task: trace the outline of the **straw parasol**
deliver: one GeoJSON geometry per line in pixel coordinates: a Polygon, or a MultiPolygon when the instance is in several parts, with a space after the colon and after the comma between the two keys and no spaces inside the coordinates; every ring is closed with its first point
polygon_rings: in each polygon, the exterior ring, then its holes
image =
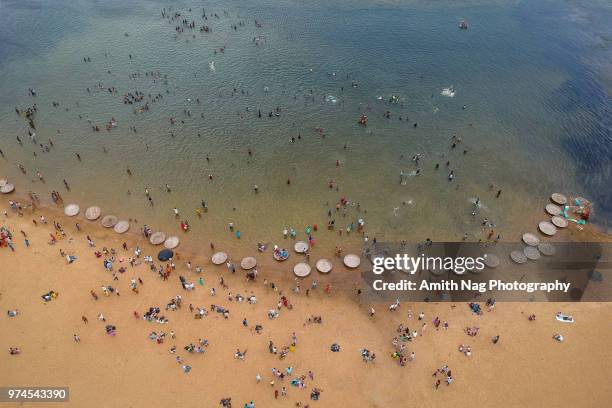
{"type": "Polygon", "coordinates": [[[558,193],[553,193],[551,196],[551,200],[555,203],[559,205],[564,205],[567,203],[567,199],[565,195],[558,193]]]}
{"type": "Polygon", "coordinates": [[[124,220],[121,220],[116,223],[114,227],[114,231],[117,233],[122,234],[128,231],[128,230],[130,226],[129,222],[124,220]]]}
{"type": "Polygon", "coordinates": [[[300,253],[304,253],[308,251],[309,247],[308,243],[307,243],[303,241],[299,241],[295,243],[294,248],[295,252],[300,253]]]}
{"type": "Polygon", "coordinates": [[[327,274],[328,273],[332,270],[333,265],[332,265],[331,261],[325,258],[320,258],[316,263],[316,269],[321,273],[327,274]]]}
{"type": "Polygon", "coordinates": [[[343,261],[346,267],[351,268],[357,268],[360,264],[360,258],[358,255],[352,254],[348,254],[344,257],[343,261]]]}
{"type": "Polygon", "coordinates": [[[482,272],[484,268],[483,269],[479,269],[479,268],[474,267],[468,270],[471,271],[469,272],[476,274],[480,274],[482,272]]]}
{"type": "Polygon", "coordinates": [[[433,275],[437,276],[441,276],[448,272],[447,271],[447,270],[443,268],[434,268],[436,267],[429,269],[429,272],[433,275]]]}
{"type": "Polygon", "coordinates": [[[86,219],[91,221],[95,220],[99,218],[101,214],[101,208],[97,206],[93,206],[86,209],[85,214],[86,219]]]}
{"type": "Polygon", "coordinates": [[[256,259],[253,257],[249,257],[246,257],[241,260],[241,265],[242,269],[247,270],[249,270],[255,267],[257,263],[256,259]]]}
{"type": "Polygon", "coordinates": [[[217,253],[213,254],[211,259],[213,264],[218,265],[220,265],[226,262],[228,258],[228,257],[227,253],[223,252],[215,252],[217,253]]]}
{"type": "Polygon", "coordinates": [[[556,250],[554,246],[550,243],[540,243],[538,246],[539,251],[544,255],[547,256],[551,256],[555,254],[556,250]]]}
{"type": "Polygon", "coordinates": [[[535,247],[525,247],[523,252],[526,257],[531,260],[536,260],[540,258],[540,254],[539,250],[535,247]]]}
{"type": "Polygon", "coordinates": [[[79,213],[80,209],[80,207],[76,204],[68,204],[64,209],[64,211],[65,215],[70,216],[75,216],[79,213]]]}
{"type": "Polygon", "coordinates": [[[511,252],[510,256],[513,261],[519,264],[523,264],[527,261],[527,257],[523,251],[516,250],[511,252]]]}
{"type": "Polygon", "coordinates": [[[564,217],[558,216],[554,216],[551,220],[552,224],[553,224],[557,227],[561,228],[565,228],[568,226],[568,222],[564,217]]]}
{"type": "Polygon", "coordinates": [[[527,233],[523,234],[522,239],[524,243],[530,246],[536,246],[539,244],[540,240],[537,236],[531,233],[527,233]]]}
{"type": "Polygon", "coordinates": [[[171,236],[167,238],[164,243],[165,248],[169,249],[173,249],[177,247],[179,244],[179,238],[176,236],[171,236]]]}
{"type": "Polygon", "coordinates": [[[543,221],[539,223],[539,230],[546,235],[547,235],[551,236],[556,234],[557,230],[557,229],[551,222],[547,221],[543,221]]]}
{"type": "Polygon", "coordinates": [[[302,262],[295,265],[293,270],[295,275],[299,277],[303,278],[311,274],[311,266],[306,263],[302,262]]]}
{"type": "Polygon", "coordinates": [[[149,237],[149,239],[150,243],[154,245],[158,245],[164,242],[166,238],[166,237],[165,233],[159,231],[154,233],[149,237]]]}
{"type": "Polygon", "coordinates": [[[496,255],[492,254],[484,254],[484,263],[487,267],[491,268],[495,268],[500,265],[500,260],[496,255]]]}
{"type": "Polygon", "coordinates": [[[562,210],[561,209],[560,207],[554,204],[550,204],[550,203],[545,206],[545,208],[546,212],[551,215],[553,216],[560,215],[562,210]]]}
{"type": "Polygon", "coordinates": [[[101,221],[102,226],[107,228],[111,228],[112,227],[116,224],[118,220],[116,216],[112,215],[108,215],[104,217],[103,217],[101,221]]]}
{"type": "Polygon", "coordinates": [[[12,183],[6,182],[4,184],[0,186],[0,192],[4,194],[7,194],[12,192],[15,188],[15,187],[12,183]]]}

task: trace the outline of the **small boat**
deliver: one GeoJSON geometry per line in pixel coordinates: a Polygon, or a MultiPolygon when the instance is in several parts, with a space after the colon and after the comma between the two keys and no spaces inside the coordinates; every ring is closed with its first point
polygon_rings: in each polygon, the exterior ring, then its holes
{"type": "Polygon", "coordinates": [[[459,23],[458,25],[459,29],[467,30],[468,28],[468,24],[466,20],[464,19],[462,19],[459,23]]]}
{"type": "Polygon", "coordinates": [[[367,125],[368,117],[366,115],[362,114],[361,114],[359,119],[357,123],[363,126],[367,125]]]}

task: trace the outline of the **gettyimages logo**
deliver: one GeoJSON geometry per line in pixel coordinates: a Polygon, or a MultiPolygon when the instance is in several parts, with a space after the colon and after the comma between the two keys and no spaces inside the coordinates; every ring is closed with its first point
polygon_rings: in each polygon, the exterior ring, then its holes
{"type": "Polygon", "coordinates": [[[467,301],[484,296],[506,301],[612,301],[612,282],[606,278],[612,274],[612,244],[590,243],[549,243],[542,253],[535,247],[526,250],[523,243],[488,245],[458,242],[413,244],[379,243],[365,246],[363,252],[368,262],[363,262],[362,275],[367,287],[361,292],[378,299],[386,298],[419,301],[467,301]]]}
{"type": "Polygon", "coordinates": [[[460,274],[464,273],[469,270],[471,271],[475,270],[482,271],[485,267],[484,261],[485,257],[483,256],[475,258],[469,257],[456,257],[426,256],[423,253],[419,256],[415,257],[405,254],[397,254],[393,257],[375,256],[372,260],[373,267],[372,272],[379,275],[386,271],[391,271],[395,270],[413,274],[422,269],[428,270],[443,269],[455,271],[460,274]]]}

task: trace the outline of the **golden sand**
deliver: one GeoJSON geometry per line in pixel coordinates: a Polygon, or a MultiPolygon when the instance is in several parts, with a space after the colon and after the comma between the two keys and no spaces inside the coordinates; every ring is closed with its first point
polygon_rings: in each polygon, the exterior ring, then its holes
{"type": "MultiPolygon", "coordinates": [[[[164,282],[144,264],[131,268],[126,261],[137,244],[143,248],[143,255],[156,255],[158,251],[136,235],[121,237],[81,219],[82,231],[77,233],[73,220],[58,218],[68,235],[55,245],[48,245],[53,213],[47,213],[49,224],[35,226],[28,211],[23,218],[12,213],[0,222],[14,232],[16,252],[0,247],[0,386],[69,386],[71,403],[37,404],[32,406],[117,407],[217,407],[220,399],[231,396],[234,408],[253,400],[256,407],[293,407],[297,402],[314,407],[468,407],[489,406],[522,407],[605,407],[612,398],[612,388],[608,373],[612,360],[611,304],[604,303],[500,303],[480,317],[472,314],[465,303],[403,303],[395,313],[387,310],[388,304],[372,304],[362,301],[351,287],[358,281],[353,272],[335,268],[329,277],[316,274],[302,282],[299,295],[292,290],[295,283],[289,272],[292,265],[263,263],[257,282],[246,282],[243,270],[232,275],[225,266],[212,266],[209,247],[196,254],[182,253],[169,280],[164,282]],[[400,323],[422,332],[416,315],[423,310],[428,326],[421,337],[406,343],[408,352],[415,351],[416,359],[402,367],[390,355],[393,350],[391,342],[400,323]],[[85,241],[88,234],[96,241],[96,250],[113,247],[126,260],[113,268],[127,267],[115,282],[85,241]],[[289,377],[270,386],[273,367],[283,370],[293,366],[292,378],[314,372],[314,381],[307,377],[305,390],[291,386],[289,377]],[[199,277],[184,266],[187,260],[204,268],[205,286],[188,293],[180,287],[179,274],[194,282],[199,277]],[[195,320],[187,305],[209,308],[212,303],[230,309],[230,318],[211,312],[202,320],[195,320]],[[170,322],[165,325],[134,318],[133,311],[143,314],[151,306],[159,306],[170,322]],[[446,364],[453,370],[453,384],[435,389],[432,372],[446,364]],[[283,360],[267,351],[270,339],[279,348],[290,343],[293,331],[297,336],[297,347],[283,360]],[[269,321],[266,311],[276,308],[281,290],[289,299],[294,308],[281,310],[278,318],[269,321]],[[182,348],[189,343],[197,344],[199,338],[209,339],[205,354],[189,354],[182,348]],[[257,296],[257,304],[229,302],[228,293],[257,296]],[[178,293],[183,297],[183,307],[176,311],[164,311],[165,304],[178,293]],[[177,334],[160,345],[147,337],[151,331],[177,334]],[[574,316],[575,324],[559,324],[553,316],[560,310],[574,316]],[[364,347],[378,354],[375,363],[363,363],[359,350],[364,347]],[[118,289],[121,295],[104,296],[99,287],[109,284],[118,289]],[[58,298],[45,304],[40,297],[51,289],[60,293],[58,298]],[[436,317],[449,322],[449,328],[436,330],[430,322],[436,317]],[[193,369],[186,375],[174,358],[179,354],[193,369]],[[462,330],[467,326],[479,326],[480,334],[469,338],[462,330]],[[323,390],[319,401],[310,401],[309,396],[313,386],[323,390]],[[233,358],[236,348],[249,350],[244,362],[233,358]],[[79,258],[71,265],[58,253],[60,249],[79,258]],[[468,357],[458,351],[459,344],[470,344],[473,354],[468,357]],[[139,294],[130,291],[130,279],[140,277],[139,294]],[[105,324],[116,325],[118,334],[112,338],[105,333],[105,324]],[[310,315],[322,315],[323,324],[305,324],[310,315]],[[288,389],[288,396],[274,399],[274,390],[288,389]],[[26,232],[32,246],[25,249],[20,229],[26,232]],[[277,292],[262,284],[265,278],[282,289],[277,292]],[[23,353],[10,356],[7,348],[18,346],[23,353]],[[313,279],[319,280],[318,288],[305,294],[313,279]],[[335,282],[329,296],[323,290],[328,281],[335,282]],[[221,275],[230,288],[223,290],[217,281],[221,275]],[[339,343],[342,351],[332,354],[330,344],[339,343]],[[564,343],[552,339],[554,333],[563,333],[564,343]],[[10,319],[8,309],[19,309],[19,315],[10,319]],[[261,335],[253,331],[255,324],[264,325],[261,335]],[[131,252],[120,249],[125,237],[131,252]],[[370,306],[378,310],[374,319],[369,317],[370,306]],[[491,337],[500,334],[499,344],[492,344],[491,337]],[[104,323],[95,318],[102,312],[108,322],[104,323]],[[535,313],[538,320],[531,322],[525,316],[535,313]],[[210,296],[209,287],[216,287],[217,296],[210,296]],[[90,294],[90,289],[99,293],[97,302],[90,294]],[[81,337],[79,344],[73,340],[73,333],[81,337]],[[168,351],[176,344],[176,356],[168,351]],[[260,383],[255,380],[258,373],[263,377],[260,383]],[[246,317],[249,327],[241,323],[246,317]]],[[[244,254],[231,254],[235,263],[244,254]]]]}

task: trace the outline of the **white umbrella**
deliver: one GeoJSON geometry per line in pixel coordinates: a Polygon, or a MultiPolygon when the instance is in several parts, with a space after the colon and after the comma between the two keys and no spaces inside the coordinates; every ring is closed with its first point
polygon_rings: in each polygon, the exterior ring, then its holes
{"type": "Polygon", "coordinates": [[[344,258],[344,264],[349,268],[357,268],[360,264],[360,257],[354,254],[347,254],[344,258]]]}
{"type": "Polygon", "coordinates": [[[255,267],[257,263],[256,259],[253,257],[246,257],[241,260],[241,267],[246,270],[247,270],[251,269],[255,267]]]}
{"type": "Polygon", "coordinates": [[[70,216],[75,216],[79,213],[80,209],[80,207],[76,204],[68,204],[64,209],[64,211],[65,215],[70,216]]]}
{"type": "Polygon", "coordinates": [[[307,243],[303,241],[299,241],[295,243],[294,248],[295,252],[300,253],[304,253],[308,251],[309,247],[308,243],[307,243]]]}
{"type": "Polygon", "coordinates": [[[85,214],[86,219],[91,221],[95,220],[99,218],[101,214],[101,208],[97,206],[93,206],[86,209],[85,214]]]}
{"type": "Polygon", "coordinates": [[[212,263],[216,265],[220,265],[226,262],[228,258],[228,257],[227,253],[223,252],[216,252],[216,253],[212,255],[212,263]]]}
{"type": "Polygon", "coordinates": [[[122,234],[128,231],[128,230],[130,226],[129,222],[124,220],[121,220],[116,223],[114,227],[114,231],[117,233],[122,234]]]}
{"type": "Polygon", "coordinates": [[[316,263],[316,268],[319,272],[327,274],[331,271],[333,266],[332,265],[331,261],[325,258],[321,258],[323,259],[319,259],[316,263]]]}
{"type": "Polygon", "coordinates": [[[295,265],[293,270],[295,275],[299,277],[303,278],[307,276],[311,273],[311,266],[306,263],[302,262],[295,265]]]}
{"type": "Polygon", "coordinates": [[[150,243],[154,245],[158,245],[164,242],[166,238],[166,237],[165,233],[161,232],[156,232],[152,234],[149,239],[150,243]]]}
{"type": "Polygon", "coordinates": [[[176,236],[171,236],[166,239],[164,243],[165,248],[172,249],[176,248],[179,244],[179,238],[176,236]]]}
{"type": "Polygon", "coordinates": [[[112,215],[108,215],[104,217],[103,217],[101,221],[102,226],[106,228],[109,228],[114,227],[118,220],[116,216],[112,215]]]}

